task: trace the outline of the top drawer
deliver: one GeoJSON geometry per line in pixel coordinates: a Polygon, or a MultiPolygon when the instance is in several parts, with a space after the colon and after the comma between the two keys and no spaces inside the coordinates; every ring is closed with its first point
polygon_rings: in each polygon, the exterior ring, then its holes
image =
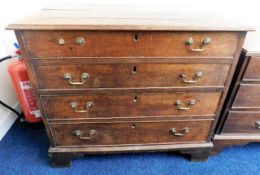
{"type": "Polygon", "coordinates": [[[32,58],[65,57],[199,57],[203,56],[208,57],[232,57],[236,50],[240,32],[144,32],[110,31],[24,31],[23,33],[29,53],[32,58]]]}

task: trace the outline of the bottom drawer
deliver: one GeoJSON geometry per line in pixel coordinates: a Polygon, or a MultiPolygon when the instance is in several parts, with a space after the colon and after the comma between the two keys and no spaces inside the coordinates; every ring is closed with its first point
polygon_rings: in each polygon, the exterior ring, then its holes
{"type": "Polygon", "coordinates": [[[240,111],[242,112],[236,111],[233,111],[229,112],[226,122],[222,131],[222,133],[256,133],[260,134],[260,112],[258,111],[240,111]]]}
{"type": "Polygon", "coordinates": [[[107,145],[130,144],[135,144],[158,143],[169,143],[192,142],[204,142],[206,141],[212,124],[212,120],[207,120],[185,121],[174,121],[152,122],[148,121],[128,122],[104,123],[90,123],[82,122],[72,123],[54,124],[50,124],[50,128],[54,138],[55,146],[66,146],[89,145],[107,145]]]}

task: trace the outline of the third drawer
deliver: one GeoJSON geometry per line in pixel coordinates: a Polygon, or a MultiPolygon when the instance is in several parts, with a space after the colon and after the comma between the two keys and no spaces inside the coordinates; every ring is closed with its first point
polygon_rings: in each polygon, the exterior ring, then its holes
{"type": "Polygon", "coordinates": [[[219,101],[221,96],[221,92],[196,93],[192,92],[185,92],[181,93],[140,93],[118,94],[107,95],[103,94],[57,95],[41,95],[41,99],[44,109],[46,109],[45,114],[48,119],[79,119],[120,117],[161,116],[173,116],[175,115],[180,116],[195,115],[202,116],[209,115],[213,117],[218,107],[219,101]]]}

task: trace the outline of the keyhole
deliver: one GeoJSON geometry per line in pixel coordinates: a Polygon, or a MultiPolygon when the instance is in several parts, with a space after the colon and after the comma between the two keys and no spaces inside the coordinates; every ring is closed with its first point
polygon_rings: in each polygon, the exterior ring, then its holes
{"type": "Polygon", "coordinates": [[[134,41],[138,41],[139,37],[138,34],[134,34],[134,41]]]}
{"type": "Polygon", "coordinates": [[[137,127],[136,126],[135,124],[132,124],[132,127],[133,129],[137,127]]]}
{"type": "Polygon", "coordinates": [[[137,73],[137,68],[138,67],[134,66],[132,71],[133,73],[137,73]]]}
{"type": "Polygon", "coordinates": [[[137,96],[134,96],[134,102],[137,102],[138,98],[137,96]]]}

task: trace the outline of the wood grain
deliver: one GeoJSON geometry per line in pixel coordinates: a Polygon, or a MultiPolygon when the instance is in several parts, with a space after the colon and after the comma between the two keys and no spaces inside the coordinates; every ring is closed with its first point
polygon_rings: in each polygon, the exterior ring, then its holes
{"type": "Polygon", "coordinates": [[[134,153],[139,152],[144,152],[165,151],[169,152],[178,151],[182,152],[186,154],[190,154],[193,161],[200,160],[201,160],[202,157],[204,161],[207,154],[208,157],[210,155],[206,152],[213,149],[213,144],[210,142],[199,142],[197,143],[186,143],[174,144],[170,143],[166,144],[143,144],[127,145],[119,146],[121,145],[113,146],[109,145],[105,146],[92,146],[94,145],[88,146],[66,147],[50,147],[48,153],[49,151],[49,156],[51,160],[51,163],[53,167],[66,167],[71,166],[71,160],[80,157],[84,156],[86,153],[89,154],[110,154],[130,152],[134,153]],[[200,157],[199,155],[200,152],[200,157]],[[194,154],[195,156],[192,155],[194,154]]]}
{"type": "Polygon", "coordinates": [[[236,68],[236,72],[233,78],[231,87],[223,109],[222,110],[222,118],[218,125],[215,135],[213,140],[214,146],[213,154],[218,154],[224,147],[236,145],[243,145],[247,144],[251,142],[259,142],[260,139],[259,134],[258,124],[255,122],[259,121],[259,93],[258,68],[260,63],[258,60],[259,54],[254,53],[251,57],[250,55],[253,53],[247,53],[247,51],[243,50],[238,64],[236,68]]]}
{"type": "Polygon", "coordinates": [[[260,107],[260,85],[258,84],[241,84],[232,106],[232,109],[236,109],[255,108],[259,109],[260,107]]]}
{"type": "Polygon", "coordinates": [[[160,143],[185,143],[193,141],[201,142],[206,141],[212,121],[180,121],[182,122],[174,121],[170,121],[168,122],[142,122],[134,123],[130,122],[122,123],[95,123],[87,124],[89,123],[67,124],[51,124],[51,130],[54,137],[55,142],[56,146],[65,146],[88,145],[117,145],[124,144],[122,145],[133,144],[160,143]],[[88,137],[88,132],[93,128],[96,132],[96,136],[94,139],[86,140],[82,140],[72,134],[76,130],[81,130],[84,135],[88,137]],[[171,133],[171,129],[174,128],[180,133],[185,127],[189,128],[189,133],[183,136],[175,136],[171,133]]]}
{"type": "Polygon", "coordinates": [[[259,82],[260,80],[260,57],[251,57],[249,62],[247,68],[243,77],[243,81],[248,82],[252,82],[256,81],[259,82]]]}
{"type": "Polygon", "coordinates": [[[130,117],[134,118],[138,116],[168,116],[177,115],[181,116],[190,115],[204,115],[215,114],[222,93],[190,93],[158,93],[152,94],[140,93],[132,94],[128,93],[123,95],[97,95],[93,94],[85,95],[74,95],[70,94],[58,96],[53,95],[41,96],[41,100],[44,107],[47,118],[52,119],[66,119],[89,118],[96,119],[94,118],[125,117],[130,117]],[[76,113],[71,107],[71,102],[75,102],[79,104],[78,110],[86,110],[85,106],[87,102],[93,102],[93,106],[88,112],[82,113],[76,113]],[[181,110],[177,109],[176,103],[177,99],[182,101],[181,107],[187,107],[186,103],[193,99],[197,102],[192,106],[190,110],[181,110]]]}
{"type": "Polygon", "coordinates": [[[144,57],[169,57],[176,56],[174,57],[190,56],[197,57],[206,56],[211,57],[218,56],[219,58],[227,56],[233,56],[235,52],[240,34],[240,32],[158,32],[146,32],[110,31],[24,31],[23,34],[27,44],[29,54],[32,58],[65,57],[144,57]],[[199,52],[192,52],[184,42],[190,37],[192,37],[194,41],[194,48],[200,48],[204,39],[208,37],[212,39],[212,43],[206,47],[205,51],[199,52]],[[80,46],[75,43],[77,37],[83,37],[85,40],[85,45],[80,46]],[[59,39],[64,39],[64,45],[60,45],[57,43],[59,39]],[[137,41],[135,35],[137,35],[137,41]]]}
{"type": "Polygon", "coordinates": [[[120,88],[153,87],[175,87],[220,86],[224,87],[229,69],[229,65],[225,64],[136,64],[101,64],[93,65],[89,64],[63,65],[45,65],[33,66],[37,83],[38,89],[71,89],[102,88],[120,88]],[[82,82],[81,77],[82,73],[89,73],[89,78],[83,85],[71,85],[63,77],[65,73],[70,73],[72,76],[72,81],[82,82]],[[186,76],[185,80],[193,80],[195,74],[199,71],[203,71],[203,77],[196,79],[196,83],[185,83],[180,75],[184,72],[186,76]]]}
{"type": "Polygon", "coordinates": [[[260,134],[260,128],[259,130],[256,126],[256,122],[259,121],[260,123],[260,112],[258,111],[230,111],[224,126],[222,133],[251,133],[260,134]]]}
{"type": "Polygon", "coordinates": [[[158,30],[163,31],[172,30],[185,31],[189,30],[198,31],[242,31],[253,30],[253,28],[227,19],[215,14],[198,12],[200,13],[192,13],[187,9],[183,9],[175,6],[171,7],[167,6],[156,7],[144,6],[132,6],[126,5],[122,6],[116,5],[109,5],[73,4],[65,5],[60,3],[60,4],[50,7],[44,9],[39,12],[10,24],[6,29],[25,30],[158,30]]]}
{"type": "MultiPolygon", "coordinates": [[[[73,6],[59,6],[49,7],[32,16],[9,25],[7,29],[15,29],[24,57],[30,78],[43,116],[43,120],[51,143],[50,155],[53,165],[68,165],[72,158],[89,153],[106,153],[130,151],[160,151],[178,150],[183,153],[190,154],[193,160],[207,160],[212,148],[211,140],[222,107],[238,61],[238,57],[248,28],[208,15],[195,15],[191,13],[185,13],[168,8],[169,9],[131,8],[127,6],[101,6],[89,5],[73,6]],[[83,72],[89,73],[90,77],[84,85],[78,87],[69,85],[63,78],[64,73],[71,73],[73,81],[80,81],[83,72]],[[184,84],[180,78],[180,73],[186,73],[188,81],[193,77],[194,73],[201,69],[205,74],[192,85],[184,84]],[[191,36],[195,44],[191,48],[202,48],[204,38],[210,37],[213,41],[198,53],[194,51],[184,43],[191,36]],[[70,107],[71,102],[78,102],[78,110],[82,110],[89,101],[93,102],[93,106],[84,113],[79,113],[70,107]],[[183,107],[188,107],[187,102],[193,99],[197,100],[190,110],[179,111],[176,105],[176,100],[181,100],[183,107]],[[170,129],[175,128],[181,135],[187,126],[190,130],[182,136],[175,136],[170,129]],[[86,42],[81,46],[76,43],[76,37],[83,37],[86,42]],[[90,129],[96,130],[95,139],[88,139],[90,129]],[[83,139],[73,132],[80,129],[83,139]],[[57,44],[58,39],[64,39],[64,44],[57,44]]],[[[251,95],[258,97],[258,90],[254,86],[251,95]]],[[[244,90],[241,97],[245,98],[247,94],[244,90]]],[[[257,98],[248,103],[257,103],[257,98]]],[[[254,74],[257,70],[250,74],[254,74]]]]}
{"type": "Polygon", "coordinates": [[[219,154],[222,150],[223,148],[232,146],[237,145],[244,145],[248,144],[252,142],[260,142],[260,137],[259,135],[241,134],[232,134],[228,133],[228,134],[215,135],[213,140],[214,148],[212,152],[213,155],[219,154]]]}

